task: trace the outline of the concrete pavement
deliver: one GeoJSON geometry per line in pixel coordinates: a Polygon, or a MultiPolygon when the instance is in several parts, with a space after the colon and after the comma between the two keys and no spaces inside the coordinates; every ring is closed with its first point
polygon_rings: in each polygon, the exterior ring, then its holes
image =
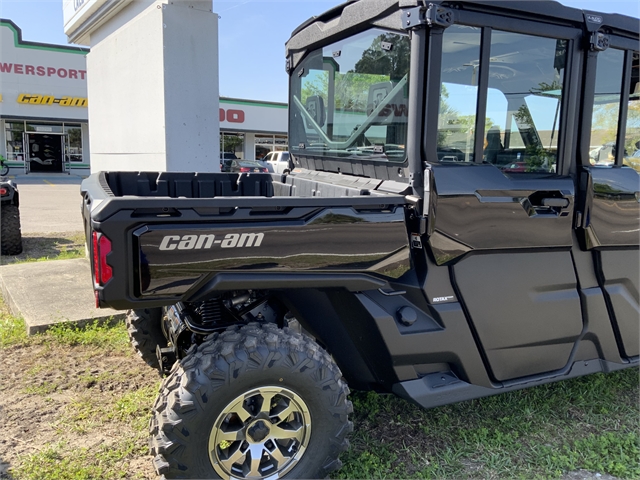
{"type": "MultiPolygon", "coordinates": [[[[124,312],[107,309],[96,309],[92,286],[89,259],[77,259],[15,264],[0,266],[0,290],[13,315],[22,317],[25,321],[28,333],[33,334],[44,330],[53,324],[66,321],[84,323],[92,320],[109,321],[122,317],[124,312]]],[[[83,228],[79,188],[82,178],[73,175],[55,174],[16,175],[14,179],[20,193],[20,210],[22,231],[23,235],[42,234],[60,232],[81,232],[83,228]]]]}
{"type": "Polygon", "coordinates": [[[14,179],[20,193],[20,203],[21,229],[23,234],[83,231],[80,189],[81,177],[63,174],[54,175],[34,174],[18,175],[14,179]]]}

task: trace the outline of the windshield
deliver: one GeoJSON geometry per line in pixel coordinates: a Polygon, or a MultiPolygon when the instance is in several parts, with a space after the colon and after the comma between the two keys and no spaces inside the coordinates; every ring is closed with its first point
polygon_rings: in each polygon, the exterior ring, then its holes
{"type": "Polygon", "coordinates": [[[292,153],[309,156],[365,158],[387,162],[403,162],[405,158],[405,147],[407,131],[408,98],[408,76],[410,57],[410,42],[406,35],[372,29],[310,53],[291,74],[290,103],[290,149],[292,153]]]}

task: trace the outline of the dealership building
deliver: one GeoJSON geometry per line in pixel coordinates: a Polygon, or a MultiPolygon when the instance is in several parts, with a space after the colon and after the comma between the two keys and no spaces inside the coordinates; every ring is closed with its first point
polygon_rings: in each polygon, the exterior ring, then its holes
{"type": "MultiPolygon", "coordinates": [[[[0,152],[11,169],[10,174],[37,172],[56,172],[88,175],[91,167],[90,128],[88,121],[88,102],[86,56],[90,49],[76,46],[63,46],[23,41],[20,28],[10,20],[0,19],[0,152]]],[[[219,102],[220,138],[220,152],[233,152],[237,158],[250,159],[261,158],[266,152],[287,150],[287,105],[283,103],[266,102],[220,97],[219,102]]]]}

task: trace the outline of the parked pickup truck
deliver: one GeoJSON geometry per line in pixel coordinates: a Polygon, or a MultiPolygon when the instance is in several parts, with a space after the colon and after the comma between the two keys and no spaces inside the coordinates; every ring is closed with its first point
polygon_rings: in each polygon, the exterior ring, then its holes
{"type": "Polygon", "coordinates": [[[271,166],[270,171],[272,170],[275,173],[283,174],[291,172],[291,160],[289,152],[270,152],[263,160],[271,166]]]}
{"type": "Polygon", "coordinates": [[[640,183],[638,171],[623,165],[623,152],[640,139],[638,124],[638,19],[572,9],[555,2],[465,1],[427,3],[408,0],[349,1],[299,26],[287,44],[287,70],[290,80],[289,147],[294,169],[289,175],[249,173],[99,172],[83,181],[84,216],[97,305],[127,310],[132,342],[143,358],[167,374],[152,413],[150,442],[156,470],[167,478],[322,478],[338,467],[352,427],[347,387],[393,393],[427,408],[580,376],[639,365],[639,251],[640,183]],[[589,154],[595,145],[615,143],[611,166],[591,165],[589,154]]]}

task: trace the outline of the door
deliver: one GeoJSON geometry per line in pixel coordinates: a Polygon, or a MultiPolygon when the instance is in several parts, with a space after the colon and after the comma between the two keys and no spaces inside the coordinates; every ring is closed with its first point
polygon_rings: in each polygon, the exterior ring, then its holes
{"type": "MultiPolygon", "coordinates": [[[[577,281],[571,255],[576,180],[567,175],[572,154],[571,146],[562,136],[573,127],[573,117],[567,113],[575,106],[576,91],[572,89],[571,65],[577,55],[580,31],[557,27],[543,29],[546,36],[539,36],[540,24],[529,33],[515,33],[498,17],[493,28],[472,28],[462,25],[451,25],[442,36],[442,60],[439,85],[429,84],[428,90],[437,88],[440,95],[437,136],[427,137],[425,148],[433,183],[429,210],[428,247],[437,264],[448,267],[457,300],[461,302],[487,367],[494,381],[505,381],[562,369],[569,364],[574,347],[584,327],[577,281]]],[[[528,24],[524,21],[519,24],[525,31],[528,24]]]]}
{"type": "Polygon", "coordinates": [[[60,134],[52,133],[29,132],[25,134],[29,150],[29,172],[63,172],[63,146],[60,134]]]}
{"type": "Polygon", "coordinates": [[[640,64],[636,41],[630,43],[612,35],[609,48],[588,58],[587,75],[591,74],[594,102],[590,122],[589,141],[588,156],[583,159],[580,187],[580,220],[578,231],[582,249],[591,252],[595,265],[598,282],[604,294],[610,321],[621,356],[627,359],[637,358],[640,352],[640,256],[638,248],[640,237],[640,166],[632,156],[640,149],[640,85],[639,70],[640,64]]]}
{"type": "Polygon", "coordinates": [[[66,134],[61,136],[62,154],[62,171],[70,174],[71,172],[70,156],[69,145],[69,136],[70,135],[66,134]]]}

